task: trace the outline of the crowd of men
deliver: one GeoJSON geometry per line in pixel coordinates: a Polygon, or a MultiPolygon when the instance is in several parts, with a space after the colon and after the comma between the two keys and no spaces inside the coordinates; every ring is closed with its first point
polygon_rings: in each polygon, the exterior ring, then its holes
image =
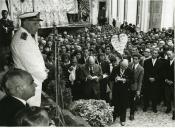
{"type": "MultiPolygon", "coordinates": [[[[93,25],[81,31],[70,34],[66,32],[59,34],[50,34],[47,38],[39,37],[38,40],[38,45],[33,36],[37,31],[39,27],[39,22],[38,13],[28,13],[20,16],[22,26],[14,35],[10,47],[13,60],[13,65],[16,69],[7,73],[6,77],[2,80],[2,90],[6,92],[6,96],[0,100],[0,125],[13,125],[14,123],[15,114],[29,103],[30,106],[41,106],[41,90],[43,81],[47,78],[47,81],[54,79],[53,75],[55,70],[54,59],[55,43],[58,43],[59,54],[58,59],[61,65],[61,79],[65,81],[67,88],[71,88],[73,100],[84,99],[102,99],[114,106],[114,114],[113,112],[114,121],[119,116],[121,125],[124,126],[126,119],[126,111],[129,106],[130,110],[130,120],[134,120],[134,115],[137,108],[136,101],[141,100],[144,113],[151,107],[154,113],[157,113],[157,106],[163,103],[166,107],[166,113],[173,113],[172,119],[175,120],[175,108],[172,104],[174,101],[174,60],[175,56],[174,51],[174,31],[171,29],[153,29],[145,33],[141,31],[136,30],[135,25],[125,23],[119,28],[117,28],[108,24],[102,25],[104,26],[93,25]],[[117,35],[124,32],[128,37],[128,41],[123,53],[121,54],[115,50],[111,44],[111,39],[113,35],[117,35]],[[9,109],[12,111],[9,111],[5,108],[12,107],[12,101],[16,104],[15,109],[9,109]],[[7,122],[9,117],[13,117],[7,122]],[[1,113],[5,113],[3,117],[1,113]]],[[[11,68],[11,63],[4,61],[6,63],[1,63],[1,74],[4,75],[11,68]]]]}
{"type": "MultiPolygon", "coordinates": [[[[172,109],[172,103],[174,99],[174,56],[175,58],[174,49],[174,31],[171,29],[166,30],[164,27],[162,30],[157,29],[153,29],[145,33],[141,31],[137,32],[134,25],[123,23],[120,29],[114,27],[107,24],[101,27],[97,26],[92,26],[82,31],[72,34],[68,34],[65,30],[65,32],[56,36],[56,42],[59,43],[59,52],[62,71],[62,78],[66,83],[66,87],[71,88],[73,97],[73,100],[84,99],[103,99],[115,106],[114,115],[114,119],[119,116],[123,126],[126,119],[126,110],[128,106],[131,108],[130,113],[130,120],[134,120],[134,115],[136,108],[136,101],[141,100],[143,107],[143,111],[146,112],[151,105],[153,112],[157,114],[157,106],[163,103],[166,107],[166,113],[170,113],[172,109]],[[127,45],[122,55],[115,50],[111,44],[111,39],[114,34],[126,33],[128,37],[127,45]]],[[[45,59],[46,66],[51,72],[54,67],[54,42],[55,42],[53,34],[51,34],[45,39],[39,36],[39,47],[45,59]]],[[[174,107],[173,109],[173,120],[174,118],[174,107]]]]}

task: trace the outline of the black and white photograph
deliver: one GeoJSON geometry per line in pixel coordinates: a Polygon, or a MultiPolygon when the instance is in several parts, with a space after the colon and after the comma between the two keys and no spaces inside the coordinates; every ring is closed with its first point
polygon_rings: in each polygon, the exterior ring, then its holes
{"type": "Polygon", "coordinates": [[[175,25],[175,0],[0,0],[0,127],[175,127],[175,71],[174,73],[175,61],[174,33],[175,25]]]}

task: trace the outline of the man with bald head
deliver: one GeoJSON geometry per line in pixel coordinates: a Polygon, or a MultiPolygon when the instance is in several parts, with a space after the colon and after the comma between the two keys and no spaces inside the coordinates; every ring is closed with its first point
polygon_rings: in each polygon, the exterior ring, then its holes
{"type": "Polygon", "coordinates": [[[19,69],[14,69],[16,70],[10,71],[5,75],[4,80],[3,87],[6,93],[6,95],[0,102],[0,126],[14,126],[14,120],[15,116],[17,113],[19,111],[26,107],[27,107],[26,101],[30,98],[35,95],[35,89],[36,85],[31,75],[27,72],[19,69]]]}
{"type": "Polygon", "coordinates": [[[128,97],[129,93],[128,90],[130,87],[130,86],[134,81],[133,75],[134,77],[133,71],[129,68],[128,67],[128,60],[126,59],[122,59],[119,65],[119,66],[114,67],[110,77],[110,80],[114,82],[114,84],[112,92],[112,102],[114,106],[114,114],[113,112],[114,122],[117,116],[120,116],[120,122],[123,127],[125,125],[126,117],[126,111],[128,104],[128,97]]]}
{"type": "Polygon", "coordinates": [[[102,72],[101,67],[97,64],[95,64],[95,58],[93,56],[89,56],[87,60],[85,65],[82,66],[80,75],[79,80],[82,81],[82,85],[84,85],[84,98],[87,99],[99,99],[100,97],[100,86],[99,81],[102,77],[102,72]]]}

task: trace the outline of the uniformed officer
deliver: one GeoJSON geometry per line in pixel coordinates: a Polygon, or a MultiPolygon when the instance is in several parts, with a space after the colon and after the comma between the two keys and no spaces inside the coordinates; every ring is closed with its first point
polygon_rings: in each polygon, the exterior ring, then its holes
{"type": "Polygon", "coordinates": [[[12,40],[11,46],[13,61],[14,59],[14,64],[16,68],[22,69],[27,71],[31,74],[34,79],[34,81],[37,85],[36,89],[35,96],[34,96],[28,100],[29,105],[32,106],[40,106],[41,102],[42,83],[47,77],[47,70],[41,53],[38,46],[38,41],[37,43],[33,36],[35,35],[38,30],[40,26],[39,22],[42,21],[39,17],[39,13],[37,12],[29,12],[21,15],[19,17],[21,20],[21,26],[17,32],[15,34],[12,40]]]}

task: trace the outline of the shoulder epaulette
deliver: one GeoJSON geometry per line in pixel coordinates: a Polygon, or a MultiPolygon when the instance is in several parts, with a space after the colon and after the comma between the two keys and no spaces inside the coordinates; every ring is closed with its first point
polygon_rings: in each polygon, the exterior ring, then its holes
{"type": "Polygon", "coordinates": [[[26,40],[28,35],[27,34],[26,32],[22,32],[21,35],[21,39],[26,40]]]}

